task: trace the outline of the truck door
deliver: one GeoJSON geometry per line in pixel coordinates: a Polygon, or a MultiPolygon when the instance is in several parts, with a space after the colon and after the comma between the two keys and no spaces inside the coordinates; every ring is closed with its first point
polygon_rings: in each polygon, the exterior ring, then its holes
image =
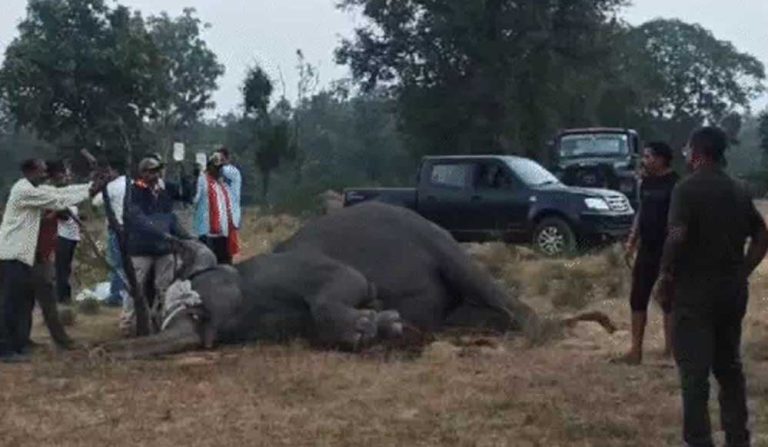
{"type": "Polygon", "coordinates": [[[466,211],[465,207],[469,200],[469,184],[471,177],[471,171],[472,163],[457,161],[437,161],[426,164],[421,175],[418,192],[418,211],[426,218],[446,229],[453,232],[459,228],[463,215],[466,211]]]}
{"type": "Polygon", "coordinates": [[[498,236],[504,236],[524,232],[527,227],[528,214],[531,204],[529,191],[511,171],[507,165],[497,160],[479,161],[474,169],[473,184],[469,213],[473,216],[472,221],[475,229],[498,236]]]}

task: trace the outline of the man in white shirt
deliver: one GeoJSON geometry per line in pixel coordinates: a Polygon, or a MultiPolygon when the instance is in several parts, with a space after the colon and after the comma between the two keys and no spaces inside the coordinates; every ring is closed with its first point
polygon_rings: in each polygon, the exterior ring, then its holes
{"type": "Polygon", "coordinates": [[[0,228],[0,274],[2,278],[2,289],[0,295],[0,361],[4,362],[15,361],[19,359],[18,355],[25,351],[28,345],[32,310],[34,309],[33,268],[36,263],[40,227],[44,211],[49,210],[61,211],[84,201],[93,196],[100,186],[100,181],[89,184],[82,184],[59,188],[43,184],[47,177],[47,167],[44,161],[36,158],[23,162],[21,168],[24,177],[13,185],[8,199],[0,228]]]}
{"type": "MultiPolygon", "coordinates": [[[[123,259],[120,250],[117,233],[109,229],[107,239],[107,253],[108,261],[113,269],[110,272],[110,295],[106,304],[113,306],[121,306],[125,295],[127,294],[126,287],[121,276],[118,272],[123,270],[123,259]]],[[[129,181],[125,175],[120,175],[124,170],[123,163],[113,162],[109,164],[113,175],[117,177],[106,185],[106,189],[112,210],[113,210],[117,224],[121,227],[123,226],[123,214],[126,190],[129,181]]],[[[94,206],[100,207],[104,205],[105,201],[102,193],[98,193],[94,198],[92,202],[94,206]]]]}
{"type": "MultiPolygon", "coordinates": [[[[71,289],[70,280],[72,268],[72,264],[77,246],[81,238],[80,227],[76,219],[78,215],[78,206],[70,206],[68,210],[58,213],[56,250],[55,255],[56,300],[61,304],[71,304],[71,289]]],[[[51,176],[51,184],[57,187],[64,187],[71,183],[71,173],[68,167],[60,161],[47,162],[49,175],[51,176]]]]}

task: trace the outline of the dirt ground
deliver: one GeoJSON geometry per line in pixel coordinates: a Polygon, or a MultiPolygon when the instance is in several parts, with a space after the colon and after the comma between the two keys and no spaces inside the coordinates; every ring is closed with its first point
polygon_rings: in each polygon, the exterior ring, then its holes
{"type": "MultiPolygon", "coordinates": [[[[627,271],[616,249],[571,261],[545,261],[525,250],[489,244],[466,247],[501,280],[545,315],[568,315],[580,310],[602,310],[614,318],[621,330],[610,335],[592,323],[582,323],[567,331],[566,337],[532,349],[515,337],[462,340],[446,336],[431,345],[417,358],[377,351],[360,356],[312,350],[300,343],[287,346],[255,345],[188,354],[160,360],[117,363],[80,352],[60,354],[48,348],[39,351],[31,364],[0,366],[0,446],[115,446],[239,445],[272,446],[338,445],[399,446],[455,445],[464,446],[680,446],[680,407],[676,371],[671,363],[657,357],[662,345],[659,312],[653,307],[645,365],[636,368],[608,363],[626,348],[628,341],[627,271]]],[[[745,324],[744,354],[756,446],[768,446],[768,263],[764,263],[753,279],[750,311],[745,324]]],[[[261,218],[249,217],[248,255],[264,251],[296,229],[296,222],[287,217],[261,218]]],[[[103,308],[98,315],[78,314],[70,333],[81,341],[95,342],[117,338],[116,311],[103,308]]],[[[47,334],[37,325],[34,339],[48,344],[47,334]]],[[[717,428],[716,406],[713,393],[713,420],[717,428]]]]}

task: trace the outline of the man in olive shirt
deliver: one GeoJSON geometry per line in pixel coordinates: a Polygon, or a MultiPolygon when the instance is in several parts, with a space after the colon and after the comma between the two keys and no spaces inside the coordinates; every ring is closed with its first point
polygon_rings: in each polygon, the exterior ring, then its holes
{"type": "Polygon", "coordinates": [[[728,138],[719,128],[706,127],[692,133],[685,156],[694,173],[675,187],[671,200],[668,232],[661,263],[661,276],[657,285],[657,298],[661,301],[672,299],[674,326],[674,352],[681,380],[684,417],[684,438],[687,445],[694,447],[713,447],[708,407],[709,391],[709,373],[713,373],[720,387],[721,424],[729,447],[749,446],[750,441],[745,384],[740,357],[741,332],[748,299],[748,277],[762,260],[768,248],[768,233],[764,221],[747,193],[721,169],[728,138]],[[751,242],[745,256],[744,249],[747,238],[751,242]]]}

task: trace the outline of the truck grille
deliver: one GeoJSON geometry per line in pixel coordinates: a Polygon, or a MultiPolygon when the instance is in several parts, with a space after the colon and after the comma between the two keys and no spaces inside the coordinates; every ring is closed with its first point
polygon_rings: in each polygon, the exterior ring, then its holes
{"type": "Polygon", "coordinates": [[[630,211],[631,208],[628,200],[625,196],[613,195],[607,198],[608,205],[612,211],[619,212],[625,212],[630,211]]]}

